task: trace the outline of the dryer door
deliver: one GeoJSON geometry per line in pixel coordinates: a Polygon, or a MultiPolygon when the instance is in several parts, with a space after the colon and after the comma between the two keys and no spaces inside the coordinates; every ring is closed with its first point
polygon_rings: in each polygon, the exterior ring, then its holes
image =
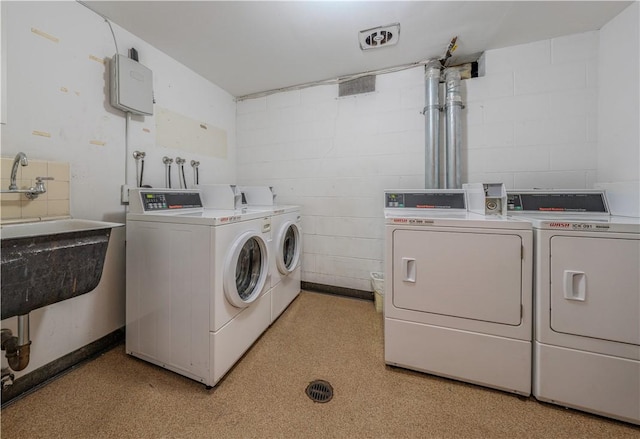
{"type": "Polygon", "coordinates": [[[286,221],[280,230],[276,241],[277,245],[277,266],[280,273],[286,275],[293,271],[298,266],[301,250],[301,231],[297,224],[291,221],[286,221]]]}
{"type": "Polygon", "coordinates": [[[227,300],[233,305],[240,308],[247,307],[258,298],[265,284],[268,272],[268,262],[267,245],[263,237],[252,231],[243,234],[234,242],[225,262],[224,279],[224,290],[227,300]]]}
{"type": "Polygon", "coordinates": [[[507,233],[453,232],[438,230],[395,230],[393,236],[393,270],[392,295],[393,305],[399,308],[427,313],[422,319],[429,319],[429,314],[516,326],[521,324],[522,318],[521,310],[523,290],[522,283],[523,269],[521,256],[522,236],[507,233]]]}
{"type": "Polygon", "coordinates": [[[551,254],[550,263],[551,281],[549,287],[551,328],[557,332],[624,343],[640,345],[640,322],[638,310],[640,309],[640,278],[637,273],[640,262],[640,242],[636,239],[611,239],[607,237],[553,236],[550,241],[551,254]]]}

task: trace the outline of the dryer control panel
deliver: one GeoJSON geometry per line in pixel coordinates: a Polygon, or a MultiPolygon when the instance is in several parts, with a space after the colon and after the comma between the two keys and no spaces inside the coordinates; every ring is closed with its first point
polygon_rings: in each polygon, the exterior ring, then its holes
{"type": "Polygon", "coordinates": [[[568,213],[609,214],[608,205],[604,191],[562,191],[558,190],[550,191],[537,191],[507,191],[507,208],[508,212],[527,212],[550,213],[568,213]]]}
{"type": "Polygon", "coordinates": [[[452,190],[421,190],[399,191],[385,191],[385,209],[456,209],[466,210],[465,190],[450,189],[452,190]]]}

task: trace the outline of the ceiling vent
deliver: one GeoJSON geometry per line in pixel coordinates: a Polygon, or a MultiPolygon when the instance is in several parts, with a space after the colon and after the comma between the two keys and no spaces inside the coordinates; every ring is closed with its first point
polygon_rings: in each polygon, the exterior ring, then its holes
{"type": "Polygon", "coordinates": [[[399,39],[400,27],[400,23],[396,23],[365,30],[359,32],[359,38],[360,48],[363,50],[373,49],[390,46],[397,44],[399,39]]]}

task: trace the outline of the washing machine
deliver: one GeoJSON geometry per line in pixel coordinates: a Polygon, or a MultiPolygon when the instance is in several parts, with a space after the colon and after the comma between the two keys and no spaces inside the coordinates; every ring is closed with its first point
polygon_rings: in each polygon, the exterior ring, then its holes
{"type": "Polygon", "coordinates": [[[599,190],[546,191],[508,191],[508,211],[515,217],[529,221],[533,224],[535,249],[535,300],[533,394],[537,399],[633,423],[640,424],[640,275],[640,218],[610,216],[606,192],[599,190]]]}
{"type": "Polygon", "coordinates": [[[532,316],[532,233],[531,224],[497,215],[483,215],[467,212],[465,190],[399,190],[385,191],[385,247],[384,342],[385,363],[392,365],[524,395],[531,394],[532,316]]]}
{"type": "Polygon", "coordinates": [[[268,248],[271,237],[271,219],[262,212],[243,212],[239,210],[203,209],[200,190],[136,189],[130,193],[130,211],[127,215],[126,350],[129,354],[211,386],[215,385],[270,325],[271,297],[267,285],[270,263],[268,248]]]}
{"type": "Polygon", "coordinates": [[[302,234],[301,215],[301,207],[294,205],[280,205],[275,202],[276,196],[271,188],[267,186],[243,186],[239,188],[244,205],[251,209],[269,209],[271,213],[272,229],[273,233],[271,274],[272,302],[272,311],[271,316],[272,322],[276,320],[301,291],[302,234]]]}

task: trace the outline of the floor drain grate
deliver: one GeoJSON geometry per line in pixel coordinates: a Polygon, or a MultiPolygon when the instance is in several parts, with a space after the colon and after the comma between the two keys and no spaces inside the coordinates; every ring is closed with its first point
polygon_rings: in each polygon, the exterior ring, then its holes
{"type": "Polygon", "coordinates": [[[315,380],[308,385],[306,389],[306,393],[309,398],[315,402],[325,403],[330,401],[333,396],[333,389],[329,382],[322,380],[315,380]]]}

